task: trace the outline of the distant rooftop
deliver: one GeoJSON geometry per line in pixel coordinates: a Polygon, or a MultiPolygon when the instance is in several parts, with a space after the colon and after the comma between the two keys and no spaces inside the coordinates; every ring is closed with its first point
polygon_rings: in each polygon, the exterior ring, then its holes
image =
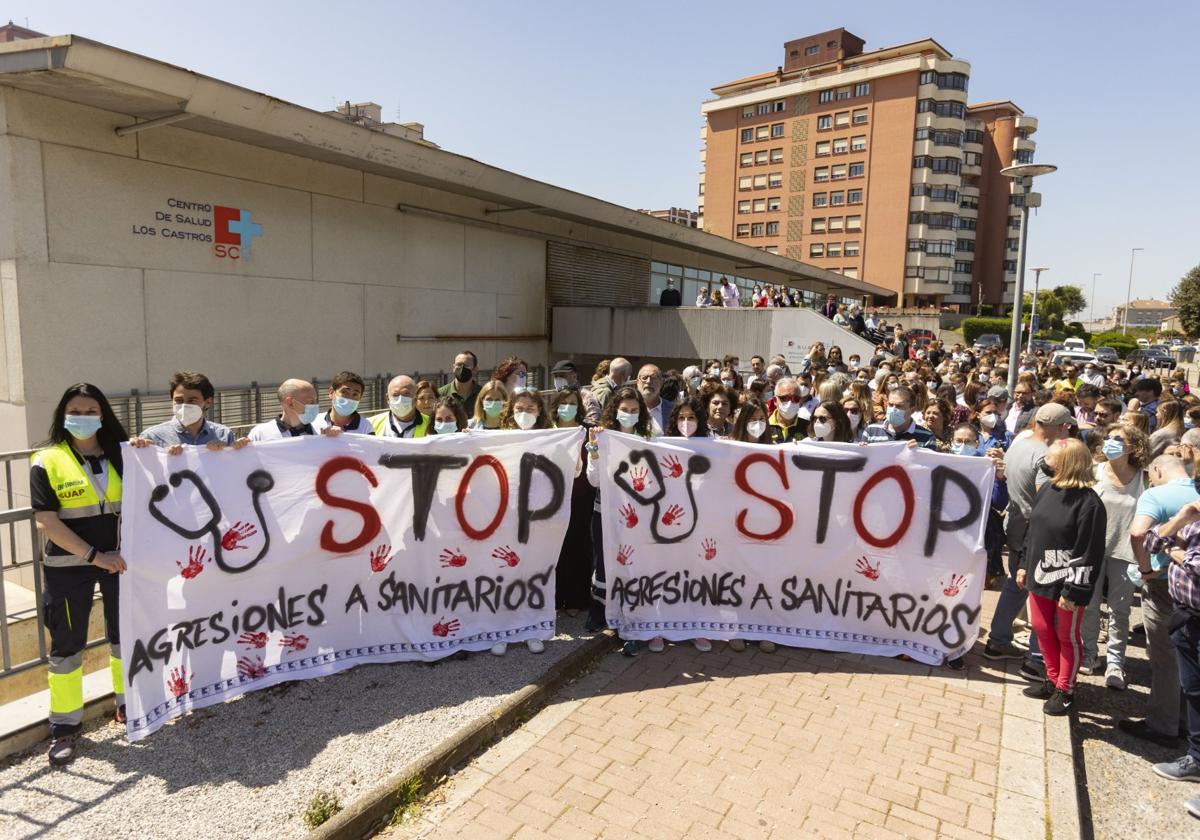
{"type": "Polygon", "coordinates": [[[6,43],[15,41],[46,37],[44,33],[37,32],[17,25],[10,19],[6,25],[0,27],[0,43],[6,43]]]}
{"type": "Polygon", "coordinates": [[[1155,299],[1135,299],[1128,304],[1131,309],[1171,309],[1174,307],[1168,302],[1155,299]]]}

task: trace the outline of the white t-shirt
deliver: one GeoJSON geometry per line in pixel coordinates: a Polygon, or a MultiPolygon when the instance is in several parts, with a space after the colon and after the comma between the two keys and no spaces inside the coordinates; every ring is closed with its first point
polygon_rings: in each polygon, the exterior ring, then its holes
{"type": "Polygon", "coordinates": [[[734,284],[731,283],[720,287],[720,293],[725,307],[736,307],[740,306],[740,289],[734,284]]]}

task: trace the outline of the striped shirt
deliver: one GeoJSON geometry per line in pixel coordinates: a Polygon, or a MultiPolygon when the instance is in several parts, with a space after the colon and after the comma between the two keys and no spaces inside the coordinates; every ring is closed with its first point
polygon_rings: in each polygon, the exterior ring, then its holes
{"type": "Polygon", "coordinates": [[[1183,545],[1185,556],[1183,564],[1171,562],[1168,568],[1168,578],[1169,594],[1175,603],[1193,610],[1200,610],[1200,521],[1183,526],[1175,541],[1183,545]]]}

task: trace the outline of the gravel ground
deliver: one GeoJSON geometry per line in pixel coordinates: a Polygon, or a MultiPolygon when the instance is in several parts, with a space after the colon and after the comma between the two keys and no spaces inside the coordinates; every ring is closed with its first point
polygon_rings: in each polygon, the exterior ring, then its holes
{"type": "Polygon", "coordinates": [[[0,764],[0,838],[63,837],[103,839],[299,837],[307,830],[301,816],[312,797],[322,791],[337,793],[343,806],[531,682],[590,637],[583,629],[584,618],[559,615],[559,634],[542,655],[531,655],[523,644],[513,646],[502,660],[483,651],[464,661],[363,666],[322,679],[279,685],[184,717],[137,744],[126,743],[122,729],[110,722],[87,731],[78,760],[65,771],[50,771],[42,751],[13,756],[0,764]]]}
{"type": "MultiPolygon", "coordinates": [[[[1200,820],[1194,819],[1184,810],[1183,801],[1200,795],[1200,785],[1171,781],[1158,776],[1151,771],[1151,764],[1177,758],[1186,752],[1186,743],[1181,739],[1177,748],[1164,748],[1126,735],[1116,728],[1116,720],[1128,717],[1143,717],[1149,694],[1150,667],[1146,655],[1144,634],[1133,634],[1127,653],[1127,680],[1130,688],[1123,692],[1105,689],[1102,675],[1080,677],[1072,734],[1076,745],[1082,744],[1087,783],[1086,798],[1092,813],[1093,836],[1097,839],[1147,837],[1200,838],[1200,820]]],[[[1141,625],[1141,609],[1135,605],[1130,623],[1141,625]]]]}

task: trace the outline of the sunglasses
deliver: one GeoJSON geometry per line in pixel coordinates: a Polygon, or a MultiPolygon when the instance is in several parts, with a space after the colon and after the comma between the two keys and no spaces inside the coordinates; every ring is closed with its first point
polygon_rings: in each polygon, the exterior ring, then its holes
{"type": "Polygon", "coordinates": [[[800,402],[800,398],[796,395],[776,395],[776,400],[781,403],[796,403],[800,402]]]}

